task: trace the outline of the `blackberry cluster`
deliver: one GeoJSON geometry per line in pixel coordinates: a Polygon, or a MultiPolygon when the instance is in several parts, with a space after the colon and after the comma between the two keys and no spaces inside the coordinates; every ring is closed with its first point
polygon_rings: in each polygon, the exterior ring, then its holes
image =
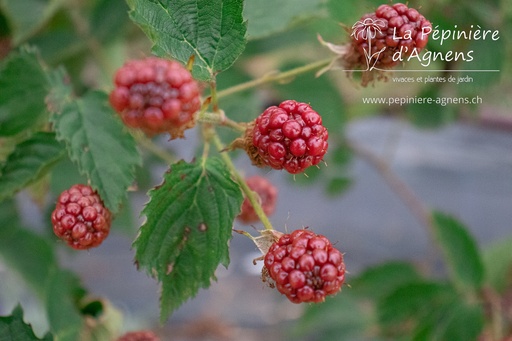
{"type": "Polygon", "coordinates": [[[432,29],[431,23],[415,9],[401,3],[396,3],[392,5],[386,4],[379,6],[375,12],[366,14],[354,25],[351,36],[352,40],[349,52],[346,56],[346,60],[350,67],[367,66],[368,63],[377,68],[391,68],[400,63],[399,59],[393,61],[393,55],[400,50],[402,57],[409,57],[414,51],[418,52],[424,48],[427,44],[429,35],[432,29]],[[368,60],[368,56],[372,56],[372,60],[368,60]]]}
{"type": "Polygon", "coordinates": [[[67,242],[72,248],[80,250],[99,246],[108,235],[110,230],[111,220],[111,213],[104,205],[99,195],[88,185],[77,184],[62,192],[59,197],[56,206],[51,216],[54,233],[61,239],[67,242]]]}
{"type": "Polygon", "coordinates": [[[264,280],[266,275],[273,280],[278,291],[286,296],[292,303],[313,302],[323,302],[326,296],[335,294],[340,291],[345,277],[345,266],[342,253],[332,246],[331,242],[324,236],[303,229],[294,231],[290,234],[284,234],[275,242],[271,246],[264,258],[264,280]]]}
{"type": "MultiPolygon", "coordinates": [[[[276,188],[270,181],[263,177],[255,175],[246,179],[246,182],[249,188],[257,194],[264,212],[267,216],[272,214],[274,212],[277,199],[277,194],[278,192],[276,188]]],[[[240,213],[237,218],[244,223],[248,224],[249,223],[257,222],[259,218],[249,200],[246,197],[242,204],[240,213]]]]}
{"type": "Polygon", "coordinates": [[[193,127],[195,123],[194,113],[199,110],[201,105],[199,84],[192,78],[191,73],[178,62],[154,57],[149,57],[144,59],[130,61],[123,65],[116,73],[114,78],[115,88],[110,94],[110,102],[112,106],[119,114],[126,125],[133,128],[139,128],[148,135],[153,135],[168,132],[172,138],[183,137],[184,130],[193,127]]]}
{"type": "Polygon", "coordinates": [[[317,165],[323,158],[328,149],[328,131],[322,124],[322,118],[309,104],[287,99],[278,106],[272,106],[268,108],[255,120],[253,125],[247,129],[246,136],[248,143],[247,151],[254,164],[258,166],[267,166],[279,170],[284,169],[290,173],[295,174],[302,172],[307,168],[313,165],[317,165]]]}

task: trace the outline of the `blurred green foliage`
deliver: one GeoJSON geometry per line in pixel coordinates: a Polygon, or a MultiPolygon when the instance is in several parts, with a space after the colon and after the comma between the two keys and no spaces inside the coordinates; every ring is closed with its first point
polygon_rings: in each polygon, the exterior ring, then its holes
{"type": "MultiPolygon", "coordinates": [[[[74,161],[81,155],[62,156],[59,145],[40,134],[48,128],[51,105],[68,106],[86,103],[89,110],[101,111],[106,91],[111,90],[113,72],[128,59],[150,55],[155,41],[161,43],[153,51],[160,54],[172,54],[175,49],[165,32],[155,36],[153,28],[171,17],[162,9],[168,2],[161,0],[134,1],[110,0],[0,0],[0,176],[9,183],[0,190],[0,225],[0,254],[3,262],[17,271],[44,303],[51,330],[57,340],[77,340],[89,310],[84,308],[86,293],[73,273],[61,268],[56,255],[57,247],[49,233],[37,233],[22,224],[14,201],[8,197],[37,182],[51,191],[41,210],[49,213],[52,199],[71,183],[88,180],[82,173],[91,173],[101,161],[87,162],[78,170],[74,161]],[[150,21],[132,11],[131,18],[143,27],[148,36],[130,19],[129,10],[135,4],[160,9],[149,15],[150,21]],[[47,146],[41,153],[29,148],[34,140],[47,146]],[[46,96],[50,88],[57,91],[49,103],[46,96]],[[55,83],[57,74],[61,76],[59,87],[55,83]],[[14,173],[15,181],[7,181],[14,173]]],[[[293,184],[321,184],[329,195],[340,195],[351,185],[349,170],[353,155],[345,140],[345,129],[350,122],[368,116],[386,114],[401,118],[419,128],[436,128],[464,119],[479,121],[481,106],[510,108],[512,45],[508,33],[512,31],[512,7],[509,0],[475,1],[438,0],[408,2],[431,21],[436,30],[498,30],[499,40],[430,40],[426,50],[444,55],[449,52],[472,53],[472,61],[433,61],[428,67],[436,77],[469,76],[473,81],[465,83],[417,83],[412,86],[389,82],[362,88],[342,70],[333,70],[319,77],[311,73],[256,87],[219,99],[219,105],[232,120],[250,122],[268,105],[290,98],[310,103],[322,116],[330,134],[330,150],[325,159],[329,166],[307,171],[309,178],[301,177],[293,184]],[[396,95],[412,97],[481,97],[482,105],[404,105],[364,104],[361,99],[366,96],[387,98],[396,95]],[[481,72],[476,70],[500,70],[496,72],[481,72]]],[[[408,263],[385,263],[348,278],[349,285],[340,294],[321,305],[310,306],[291,332],[295,336],[312,335],[314,340],[428,340],[473,341],[495,321],[487,313],[488,291],[500,299],[510,287],[511,241],[505,240],[487,250],[479,250],[464,224],[447,215],[434,213],[437,241],[444,254],[450,276],[442,279],[431,278],[408,263]]],[[[324,40],[340,45],[349,41],[348,27],[384,2],[375,0],[360,1],[320,0],[279,0],[246,0],[240,17],[241,1],[225,1],[238,10],[225,15],[233,20],[235,34],[223,46],[214,35],[194,47],[206,61],[203,71],[197,71],[203,80],[215,80],[220,91],[256,79],[334,56],[317,41],[318,33],[324,40]]],[[[143,153],[145,167],[140,167],[131,139],[117,127],[117,142],[128,146],[123,154],[124,169],[116,174],[127,177],[110,202],[116,208],[123,203],[117,227],[135,235],[135,219],[130,215],[131,197],[123,196],[133,176],[143,192],[150,184],[150,168],[167,164],[148,153],[143,153]]],[[[10,317],[0,319],[0,329],[12,323],[31,340],[36,340],[22,322],[22,310],[17,308],[10,317]]],[[[402,65],[400,70],[408,71],[424,67],[417,61],[402,65]]],[[[221,136],[227,142],[236,137],[234,131],[224,130],[221,136]]],[[[507,321],[494,334],[503,335],[512,328],[507,321]]],[[[94,315],[99,316],[109,304],[95,304],[94,315]]],[[[217,23],[214,16],[207,16],[212,26],[217,23]]],[[[215,26],[223,37],[225,26],[215,26]]],[[[105,117],[105,126],[116,126],[105,117]]],[[[113,153],[105,155],[115,164],[113,153]]],[[[93,123],[87,130],[94,137],[93,123]]],[[[74,131],[73,126],[60,132],[74,131]]],[[[189,55],[182,53],[182,63],[189,55]]],[[[100,139],[100,146],[110,143],[100,139]]],[[[106,189],[113,187],[104,180],[106,189]]],[[[53,121],[58,127],[61,118],[53,121]]]]}

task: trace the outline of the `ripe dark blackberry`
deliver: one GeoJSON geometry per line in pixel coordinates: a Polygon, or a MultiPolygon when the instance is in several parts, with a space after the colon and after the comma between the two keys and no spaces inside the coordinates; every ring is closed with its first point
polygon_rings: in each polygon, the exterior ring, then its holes
{"type": "MultiPolygon", "coordinates": [[[[246,183],[250,189],[257,193],[264,212],[267,216],[272,214],[274,212],[278,193],[277,189],[270,181],[263,177],[255,175],[246,179],[246,183]]],[[[246,197],[242,204],[240,213],[237,218],[244,223],[251,223],[259,221],[259,218],[249,200],[246,197]]]]}
{"type": "Polygon", "coordinates": [[[342,253],[332,246],[331,242],[324,236],[302,229],[283,235],[275,242],[271,246],[264,258],[264,280],[268,280],[267,275],[275,282],[275,287],[293,303],[312,302],[323,302],[326,295],[333,295],[340,291],[345,278],[345,266],[342,253]]]}
{"type": "Polygon", "coordinates": [[[119,114],[126,125],[133,128],[139,128],[149,135],[169,132],[172,138],[183,137],[184,130],[193,127],[195,123],[194,115],[201,105],[199,84],[192,78],[191,73],[178,62],[154,57],[149,57],[144,59],[130,61],[123,65],[116,73],[114,78],[115,88],[110,94],[110,102],[112,106],[119,114]]]}
{"type": "Polygon", "coordinates": [[[375,12],[363,15],[359,21],[352,28],[351,37],[352,39],[349,50],[345,56],[349,69],[361,67],[391,68],[400,63],[400,59],[393,60],[393,55],[397,52],[401,51],[402,59],[409,56],[414,52],[418,52],[424,48],[428,41],[428,37],[432,30],[432,26],[430,22],[414,8],[410,8],[406,5],[401,3],[396,3],[392,5],[386,4],[379,6],[375,12]]]}
{"type": "Polygon", "coordinates": [[[77,184],[62,192],[59,197],[55,209],[52,213],[51,217],[54,233],[61,239],[67,242],[72,248],[80,250],[99,246],[108,235],[110,230],[111,218],[111,213],[104,205],[98,194],[88,185],[77,184]]]}
{"type": "Polygon", "coordinates": [[[278,106],[272,106],[266,109],[248,128],[246,132],[246,150],[255,165],[262,167],[266,165],[278,170],[283,169],[293,174],[302,172],[307,168],[320,162],[327,151],[328,145],[328,131],[322,124],[322,118],[309,104],[287,99],[278,106]]]}
{"type": "Polygon", "coordinates": [[[156,334],[151,331],[133,331],[125,334],[121,337],[116,340],[118,341],[160,341],[160,339],[156,334]]]}

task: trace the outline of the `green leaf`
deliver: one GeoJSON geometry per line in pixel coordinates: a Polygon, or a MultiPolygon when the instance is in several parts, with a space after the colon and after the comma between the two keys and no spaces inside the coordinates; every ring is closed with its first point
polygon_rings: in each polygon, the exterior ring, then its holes
{"type": "MultiPolygon", "coordinates": [[[[229,118],[237,122],[244,122],[251,121],[260,114],[261,99],[257,92],[254,88],[248,90],[239,92],[235,95],[220,98],[219,105],[229,118]]],[[[252,80],[251,76],[239,65],[235,65],[235,66],[218,75],[216,78],[217,89],[225,89],[252,80]]],[[[217,131],[223,141],[231,141],[239,137],[239,133],[230,129],[221,129],[217,131]]],[[[234,151],[235,155],[238,151],[234,151]]]]}
{"type": "MultiPolygon", "coordinates": [[[[87,177],[79,173],[79,171],[74,163],[67,156],[53,168],[50,174],[50,190],[52,194],[56,197],[60,195],[63,191],[68,189],[75,184],[82,183],[87,183],[87,177]]],[[[117,221],[118,217],[117,216],[113,223],[117,221]]]]}
{"type": "Polygon", "coordinates": [[[131,9],[130,16],[133,21],[139,25],[153,43],[153,51],[162,57],[169,56],[185,64],[191,56],[196,57],[192,72],[195,78],[204,81],[213,79],[216,74],[230,67],[243,51],[245,46],[246,23],[243,18],[243,0],[127,0],[131,9]]]}
{"type": "Polygon", "coordinates": [[[146,270],[162,282],[161,305],[161,316],[162,322],[177,308],[188,299],[194,297],[200,288],[208,287],[220,262],[227,267],[229,260],[228,242],[231,236],[231,231],[234,218],[239,212],[243,197],[238,185],[232,181],[229,171],[219,158],[207,158],[194,163],[186,163],[182,161],[173,165],[170,170],[164,177],[164,183],[149,192],[151,199],[143,211],[147,218],[146,223],[141,227],[139,235],[134,243],[137,264],[146,270]]]}
{"type": "Polygon", "coordinates": [[[117,212],[119,206],[126,196],[126,191],[134,180],[135,167],[141,164],[141,159],[136,147],[135,141],[116,117],[111,107],[107,105],[108,99],[105,93],[97,91],[87,93],[82,98],[65,101],[56,105],[57,110],[63,108],[50,117],[58,139],[65,142],[70,158],[77,163],[81,172],[87,175],[93,187],[97,189],[106,206],[113,212],[117,212]]]}
{"type": "Polygon", "coordinates": [[[480,96],[494,84],[498,83],[500,79],[505,66],[506,54],[505,46],[501,40],[495,41],[491,39],[481,39],[477,40],[472,40],[466,49],[473,52],[472,54],[473,60],[460,65],[459,67],[469,72],[461,72],[454,75],[456,78],[464,81],[458,83],[457,86],[458,93],[462,96],[480,96]],[[492,70],[494,71],[476,72],[470,71],[471,70],[492,70]]]}
{"type": "Polygon", "coordinates": [[[434,333],[436,340],[451,341],[475,341],[480,339],[484,324],[484,313],[481,305],[472,304],[468,304],[464,302],[460,302],[449,307],[438,323],[435,324],[434,333]]]}
{"type": "Polygon", "coordinates": [[[379,320],[384,334],[394,340],[424,340],[441,341],[445,340],[456,341],[463,341],[476,340],[483,330],[483,311],[480,305],[465,302],[464,297],[459,294],[449,285],[432,282],[417,282],[403,285],[379,301],[378,306],[379,320]]]}
{"type": "MultiPolygon", "coordinates": [[[[322,117],[323,125],[327,127],[330,131],[341,131],[346,121],[346,113],[344,109],[346,106],[335,85],[327,76],[317,77],[312,72],[309,74],[302,75],[293,79],[293,82],[283,85],[275,86],[281,96],[281,100],[294,99],[301,102],[309,103],[322,117]]],[[[331,135],[329,143],[337,138],[336,134],[331,135]]],[[[284,70],[295,67],[298,65],[288,65],[284,70]]]]}
{"type": "MultiPolygon", "coordinates": [[[[19,222],[15,205],[10,199],[0,203],[0,255],[7,266],[18,273],[21,277],[44,302],[50,324],[50,329],[59,341],[74,341],[79,340],[79,333],[83,325],[83,320],[75,302],[85,295],[85,291],[80,285],[77,278],[72,274],[59,268],[54,250],[48,240],[21,226],[19,222]]],[[[0,340],[5,340],[1,337],[5,334],[0,333],[0,340]]]]}
{"type": "Polygon", "coordinates": [[[18,191],[44,176],[47,172],[64,154],[65,150],[63,146],[55,140],[55,135],[51,133],[40,132],[33,135],[30,139],[25,141],[18,145],[14,151],[10,154],[6,161],[0,168],[0,201],[8,197],[12,196],[18,191]]]}
{"type": "MultiPolygon", "coordinates": [[[[414,282],[406,283],[396,288],[380,299],[378,305],[380,322],[385,326],[399,324],[412,318],[416,318],[430,314],[433,308],[444,302],[451,302],[457,299],[457,294],[451,286],[444,284],[419,280],[414,282]]],[[[404,325],[403,328],[409,328],[404,325]]]]}
{"type": "MultiPolygon", "coordinates": [[[[341,1],[335,0],[327,0],[327,7],[329,16],[336,21],[344,24],[349,27],[359,20],[363,14],[371,11],[372,7],[367,2],[363,1],[352,1],[349,7],[347,4],[341,1]]],[[[343,34],[343,30],[339,29],[338,34],[343,34]]],[[[348,37],[344,36],[345,40],[348,37]]]]}
{"type": "Polygon", "coordinates": [[[15,307],[10,316],[0,316],[0,341],[35,341],[39,340],[48,341],[53,341],[53,336],[49,333],[45,335],[42,339],[38,338],[34,333],[31,326],[23,321],[23,312],[22,307],[19,305],[15,307]]]}
{"type": "Polygon", "coordinates": [[[411,282],[417,282],[420,278],[420,277],[416,270],[411,264],[403,262],[388,262],[383,264],[368,268],[362,273],[350,282],[353,291],[358,295],[369,298],[373,300],[378,300],[386,296],[397,288],[411,282]]]}
{"type": "Polygon", "coordinates": [[[27,137],[22,134],[11,137],[0,137],[0,164],[6,161],[8,156],[13,152],[18,144],[24,141],[27,137]]]}
{"type": "Polygon", "coordinates": [[[304,335],[310,335],[315,337],[310,339],[320,341],[325,341],[336,340],[340,341],[361,340],[359,341],[368,340],[365,335],[374,322],[374,311],[369,308],[367,303],[363,301],[352,293],[350,288],[345,288],[343,291],[334,297],[327,299],[324,303],[308,305],[291,332],[292,336],[290,339],[304,339],[304,335]]]}
{"type": "Polygon", "coordinates": [[[8,19],[13,36],[14,44],[17,45],[24,41],[38,32],[38,31],[53,15],[59,8],[63,0],[18,0],[14,1],[8,0],[0,0],[0,7],[4,12],[8,19]]]}
{"type": "MultiPolygon", "coordinates": [[[[219,101],[222,108],[230,118],[238,122],[244,122],[251,121],[260,114],[261,99],[259,98],[255,89],[248,89],[248,90],[237,92],[239,93],[230,96],[222,97],[219,101]]],[[[217,88],[222,91],[245,82],[251,81],[252,78],[241,65],[235,65],[235,66],[220,74],[216,78],[217,88]]]]}
{"type": "MultiPolygon", "coordinates": [[[[33,38],[29,42],[30,44],[38,47],[41,57],[49,65],[58,65],[64,62],[68,58],[72,59],[76,64],[77,54],[85,49],[84,46],[85,43],[75,31],[72,24],[70,22],[68,26],[60,27],[62,26],[51,27],[45,30],[33,38]]],[[[78,64],[76,67],[79,68],[78,64]]]]}
{"type": "Polygon", "coordinates": [[[410,336],[415,331],[426,332],[422,329],[429,327],[437,322],[439,317],[447,307],[458,301],[459,297],[455,291],[451,286],[433,282],[421,281],[417,281],[400,286],[378,301],[377,307],[380,324],[384,333],[389,336],[394,340],[412,340],[410,336]]]}
{"type": "Polygon", "coordinates": [[[339,195],[343,193],[350,188],[353,183],[352,179],[348,177],[335,177],[331,179],[330,179],[326,187],[326,191],[328,195],[334,196],[339,195]]]}
{"type": "Polygon", "coordinates": [[[47,94],[49,83],[45,71],[38,58],[36,51],[33,49],[23,49],[18,53],[14,53],[7,59],[0,64],[0,135],[12,136],[38,125],[42,123],[46,112],[45,98],[47,94]]]}
{"type": "Polygon", "coordinates": [[[17,272],[38,295],[44,295],[45,287],[45,282],[49,275],[49,271],[57,266],[57,261],[52,248],[47,240],[40,236],[26,229],[22,228],[17,216],[17,211],[15,206],[11,200],[0,202],[0,254],[6,265],[17,272]]]}
{"type": "Polygon", "coordinates": [[[53,113],[60,113],[63,109],[64,105],[73,100],[73,90],[72,86],[69,81],[70,77],[67,72],[62,66],[53,70],[48,75],[50,87],[47,95],[45,101],[47,105],[48,110],[53,113]]]}
{"type": "MultiPolygon", "coordinates": [[[[350,287],[345,289],[335,297],[320,305],[312,305],[307,307],[305,312],[294,331],[296,335],[302,335],[309,332],[320,340],[378,340],[375,336],[367,331],[380,328],[376,325],[378,318],[376,307],[377,303],[385,299],[399,289],[412,284],[422,283],[420,276],[411,264],[397,261],[381,264],[367,269],[355,278],[347,281],[350,287]]],[[[387,312],[380,312],[385,327],[388,323],[394,325],[394,321],[387,321],[387,312]]],[[[393,305],[401,302],[391,302],[389,315],[393,316],[393,311],[400,308],[393,305]]]]}
{"type": "MultiPolygon", "coordinates": [[[[10,29],[8,24],[7,19],[4,14],[0,11],[0,38],[2,38],[4,39],[10,35],[10,29]]],[[[10,42],[8,45],[10,46],[10,42]]]]}
{"type": "Polygon", "coordinates": [[[19,225],[19,219],[17,209],[14,200],[7,200],[0,203],[0,226],[3,226],[0,229],[0,233],[3,233],[9,229],[6,228],[8,221],[13,225],[19,225]]]}
{"type": "Polygon", "coordinates": [[[494,289],[501,293],[512,286],[512,237],[510,237],[493,244],[485,248],[483,254],[482,254],[486,272],[486,279],[494,289]]]}
{"type": "Polygon", "coordinates": [[[334,148],[330,150],[332,163],[333,162],[337,165],[346,166],[350,165],[351,162],[353,158],[353,151],[345,144],[341,144],[335,148],[334,148]]]}
{"type": "Polygon", "coordinates": [[[427,129],[439,128],[454,121],[456,117],[456,110],[459,106],[452,104],[448,104],[447,100],[450,99],[441,94],[441,87],[437,85],[435,86],[429,86],[422,90],[418,97],[419,98],[430,98],[440,102],[438,103],[419,103],[409,104],[407,107],[407,114],[410,121],[418,128],[427,129]]]}
{"type": "Polygon", "coordinates": [[[67,271],[55,269],[48,276],[45,282],[46,286],[45,304],[51,331],[59,341],[73,341],[80,340],[80,333],[84,326],[84,322],[78,308],[77,303],[80,299],[84,297],[85,292],[75,275],[67,271]]]}
{"type": "MultiPolygon", "coordinates": [[[[451,31],[454,29],[454,25],[453,25],[455,18],[446,15],[446,10],[450,7],[445,4],[438,6],[434,6],[430,12],[428,18],[432,22],[430,23],[435,23],[435,27],[441,32],[451,31]]],[[[457,50],[460,48],[455,44],[459,41],[452,39],[444,39],[441,45],[441,39],[432,39],[430,35],[427,47],[429,51],[442,52],[443,55],[449,52],[452,53],[457,50]]],[[[443,61],[439,61],[439,64],[444,70],[443,61]]],[[[459,13],[463,15],[468,13],[459,13]]]]}
{"type": "Polygon", "coordinates": [[[116,38],[124,31],[126,31],[127,23],[129,23],[127,12],[128,8],[125,1],[121,0],[97,0],[92,12],[90,21],[91,33],[102,42],[108,42],[116,38]],[[104,19],[108,17],[108,20],[104,19]]]}
{"type": "Polygon", "coordinates": [[[467,227],[453,217],[440,212],[433,212],[434,228],[434,232],[438,243],[442,250],[450,271],[450,274],[455,283],[463,290],[477,291],[482,285],[484,277],[484,270],[482,260],[476,243],[470,234],[467,227]]]}
{"type": "Polygon", "coordinates": [[[317,17],[322,15],[322,8],[323,0],[280,0],[277,6],[275,0],[247,0],[245,3],[244,14],[248,22],[248,35],[249,39],[260,39],[285,30],[290,26],[301,20],[311,19],[313,17],[317,17]]]}

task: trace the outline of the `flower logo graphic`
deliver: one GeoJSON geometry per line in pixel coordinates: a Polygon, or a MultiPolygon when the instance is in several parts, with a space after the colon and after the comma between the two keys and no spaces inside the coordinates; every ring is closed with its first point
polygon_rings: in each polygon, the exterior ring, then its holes
{"type": "Polygon", "coordinates": [[[367,65],[366,71],[370,71],[376,68],[375,65],[379,59],[379,55],[387,48],[384,47],[378,51],[372,54],[372,42],[376,37],[378,33],[382,33],[382,29],[386,27],[386,25],[384,21],[380,19],[376,19],[369,17],[356,22],[352,27],[352,31],[351,35],[354,39],[359,40],[366,40],[368,43],[368,50],[364,49],[367,65]]]}

